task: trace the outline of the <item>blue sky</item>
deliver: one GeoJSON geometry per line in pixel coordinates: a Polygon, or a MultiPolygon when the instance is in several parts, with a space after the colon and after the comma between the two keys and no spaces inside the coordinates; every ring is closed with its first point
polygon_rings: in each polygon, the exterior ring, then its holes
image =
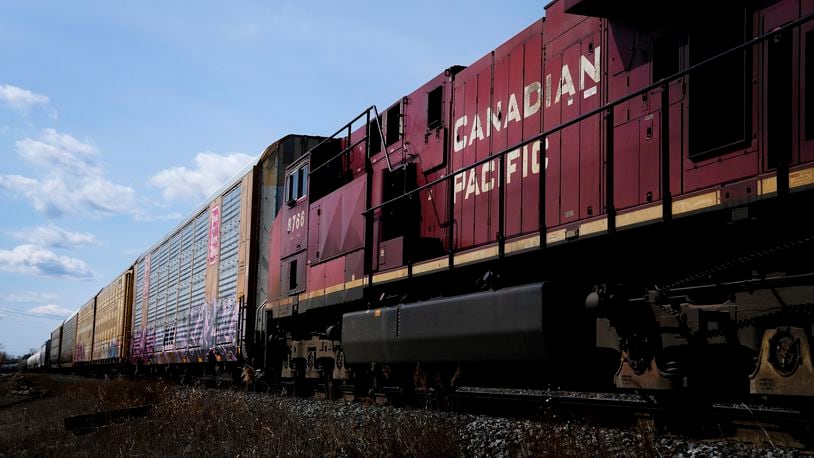
{"type": "Polygon", "coordinates": [[[543,15],[544,2],[538,0],[442,2],[419,0],[395,3],[371,1],[177,2],[151,1],[129,2],[35,2],[7,0],[0,3],[0,343],[8,353],[20,355],[44,342],[59,323],[113,279],[215,189],[276,139],[290,133],[326,135],[372,104],[385,107],[451,65],[471,63],[543,15]]]}

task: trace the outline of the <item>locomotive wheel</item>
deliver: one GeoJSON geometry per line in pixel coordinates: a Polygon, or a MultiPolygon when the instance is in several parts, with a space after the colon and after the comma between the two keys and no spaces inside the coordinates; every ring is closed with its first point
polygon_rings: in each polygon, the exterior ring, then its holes
{"type": "Polygon", "coordinates": [[[800,342],[792,336],[787,329],[778,331],[772,338],[770,342],[770,350],[769,361],[779,374],[785,377],[792,375],[801,364],[800,342]]]}

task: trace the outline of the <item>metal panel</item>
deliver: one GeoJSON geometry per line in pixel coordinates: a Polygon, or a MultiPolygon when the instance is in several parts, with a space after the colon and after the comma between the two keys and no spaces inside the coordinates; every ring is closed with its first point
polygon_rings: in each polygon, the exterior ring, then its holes
{"type": "MultiPolygon", "coordinates": [[[[539,134],[542,130],[542,96],[542,36],[540,28],[538,33],[529,38],[524,44],[524,67],[522,96],[518,94],[523,120],[523,140],[529,139],[539,134]]],[[[522,178],[522,219],[521,232],[528,233],[539,230],[539,174],[544,166],[544,152],[541,144],[538,142],[527,146],[522,149],[517,176],[522,178]]],[[[507,221],[506,227],[507,236],[514,235],[507,221]]],[[[509,218],[510,212],[506,211],[506,217],[509,218]]]]}
{"type": "MultiPolygon", "coordinates": [[[[476,243],[475,234],[476,217],[475,212],[475,199],[479,194],[479,182],[476,168],[465,174],[464,191],[459,197],[457,204],[461,207],[460,236],[458,243],[459,248],[471,246],[476,243]]],[[[475,121],[479,119],[477,111],[478,74],[471,74],[470,78],[464,81],[463,88],[465,110],[470,119],[468,126],[463,130],[466,137],[465,148],[460,152],[464,166],[476,161],[476,149],[479,142],[478,128],[475,121]]]]}
{"type": "Polygon", "coordinates": [[[269,297],[268,287],[270,274],[269,272],[270,234],[277,212],[276,202],[278,193],[281,189],[277,182],[280,153],[276,152],[261,162],[260,167],[260,181],[254,184],[259,187],[259,204],[258,233],[256,234],[258,258],[256,264],[257,272],[256,295],[256,306],[261,306],[269,297]]]}
{"type": "MultiPolygon", "coordinates": [[[[799,38],[800,60],[798,67],[799,95],[798,102],[799,122],[798,127],[800,159],[801,163],[814,161],[814,112],[810,112],[814,109],[814,87],[811,83],[814,79],[814,49],[811,49],[814,44],[814,23],[809,22],[801,26],[799,38]]],[[[806,9],[814,8],[814,1],[809,0],[803,4],[803,14],[810,14],[806,9]]]]}
{"type": "Polygon", "coordinates": [[[546,344],[546,328],[543,322],[543,308],[556,309],[557,305],[544,300],[545,284],[528,285],[447,298],[438,299],[381,309],[343,314],[343,345],[348,363],[420,361],[424,362],[471,361],[541,360],[551,357],[546,344]]]}
{"type": "Polygon", "coordinates": [[[222,204],[220,234],[220,255],[218,271],[218,299],[215,305],[215,343],[220,344],[232,343],[236,341],[237,319],[237,298],[238,258],[240,245],[241,211],[242,186],[238,185],[224,195],[222,204]]]}
{"type": "Polygon", "coordinates": [[[445,144],[447,136],[448,121],[447,117],[451,98],[451,85],[447,84],[450,76],[445,72],[440,74],[407,96],[408,103],[403,106],[404,113],[405,133],[404,139],[410,154],[416,154],[421,156],[421,168],[425,171],[433,169],[445,163],[445,144]],[[441,105],[434,107],[440,109],[441,120],[432,125],[428,125],[429,94],[440,86],[441,105]]]}
{"type": "Polygon", "coordinates": [[[639,161],[640,161],[639,194],[638,193],[639,202],[643,204],[661,199],[661,123],[661,114],[659,110],[643,119],[638,136],[641,147],[639,161]]]}
{"type": "Polygon", "coordinates": [[[206,307],[205,298],[206,273],[209,238],[209,215],[207,210],[198,215],[194,222],[194,248],[192,266],[192,277],[191,296],[189,318],[186,324],[187,346],[190,348],[198,346],[201,338],[201,329],[193,326],[193,322],[200,316],[206,307]]]}
{"type": "Polygon", "coordinates": [[[190,221],[181,231],[180,244],[179,265],[178,298],[177,311],[175,325],[175,338],[174,345],[176,349],[186,348],[188,337],[188,323],[191,300],[194,245],[194,221],[190,221]]]}
{"type": "Polygon", "coordinates": [[[45,367],[49,361],[49,357],[51,346],[51,340],[49,339],[42,345],[39,354],[39,358],[38,367],[45,367]]]}
{"type": "Polygon", "coordinates": [[[77,313],[64,322],[62,329],[62,346],[60,350],[60,364],[64,367],[69,367],[73,364],[74,358],[75,341],[77,325],[78,313],[77,313]]]}
{"type": "MultiPolygon", "coordinates": [[[[513,49],[509,55],[508,76],[508,87],[509,95],[508,104],[503,109],[504,128],[509,147],[518,144],[523,138],[523,113],[524,53],[524,47],[520,45],[513,49]]],[[[521,215],[525,216],[524,212],[530,211],[531,207],[523,206],[522,181],[523,162],[528,160],[522,155],[526,149],[515,149],[505,156],[504,182],[505,186],[505,227],[507,234],[519,234],[522,228],[521,215]]],[[[498,225],[498,219],[496,214],[494,227],[496,232],[498,225]]],[[[494,167],[499,170],[497,163],[494,167]]]]}
{"type": "MultiPolygon", "coordinates": [[[[498,219],[490,219],[490,208],[494,202],[492,196],[498,193],[496,174],[497,168],[490,172],[483,172],[484,166],[475,169],[480,171],[477,176],[478,186],[481,191],[474,196],[475,208],[475,225],[473,233],[476,245],[495,240],[498,219]]],[[[482,131],[483,139],[479,135],[475,134],[474,152],[476,160],[484,159],[492,153],[491,140],[487,134],[489,130],[487,114],[488,108],[492,106],[492,59],[489,59],[489,67],[478,73],[477,82],[477,94],[475,112],[482,131]]]]}
{"type": "Polygon", "coordinates": [[[136,274],[135,281],[135,285],[133,305],[133,332],[134,334],[142,328],[142,314],[143,300],[145,292],[145,259],[143,258],[137,262],[135,269],[136,274]]]}
{"type": "Polygon", "coordinates": [[[49,363],[52,367],[56,367],[59,363],[60,356],[61,350],[62,330],[63,326],[61,325],[51,332],[51,344],[50,351],[48,357],[49,363]]]}
{"type": "Polygon", "coordinates": [[[158,352],[163,351],[163,342],[167,303],[167,292],[169,268],[169,256],[171,239],[163,242],[158,250],[157,255],[154,259],[152,268],[156,275],[156,279],[155,283],[151,282],[151,300],[155,297],[154,315],[148,322],[148,326],[152,331],[152,352],[158,352]]]}
{"type": "Polygon", "coordinates": [[[95,297],[81,307],[78,313],[74,355],[74,363],[87,363],[91,361],[93,348],[93,335],[95,308],[95,297]]]}
{"type": "Polygon", "coordinates": [[[103,361],[114,360],[125,357],[126,339],[126,325],[127,317],[126,308],[130,301],[132,272],[128,270],[103,289],[97,296],[94,330],[94,349],[92,357],[92,361],[103,361]]]}
{"type": "Polygon", "coordinates": [[[637,119],[615,127],[614,138],[614,202],[617,209],[625,209],[638,204],[640,167],[641,162],[640,155],[640,146],[638,135],[640,128],[640,120],[637,119]]]}
{"type": "Polygon", "coordinates": [[[146,272],[147,283],[145,286],[145,291],[147,299],[147,309],[146,320],[143,326],[149,330],[154,328],[154,324],[157,312],[157,306],[158,296],[157,292],[159,275],[159,269],[160,265],[159,260],[159,249],[155,249],[150,255],[150,269],[146,272]]]}
{"type": "Polygon", "coordinates": [[[307,248],[308,239],[308,235],[309,198],[306,196],[298,201],[292,206],[285,206],[280,211],[283,223],[282,256],[286,257],[307,248]]]}
{"type": "MultiPolygon", "coordinates": [[[[561,175],[561,218],[563,222],[570,222],[578,220],[580,213],[580,125],[573,125],[561,131],[562,166],[561,175]]],[[[567,75],[559,85],[563,85],[559,102],[563,123],[579,116],[579,109],[580,101],[574,84],[578,84],[578,80],[574,81],[574,69],[579,69],[580,57],[580,44],[576,43],[565,50],[562,54],[563,75],[567,75]]]]}
{"type": "Polygon", "coordinates": [[[167,278],[167,289],[166,306],[164,324],[165,332],[163,342],[164,349],[173,348],[175,341],[175,326],[178,307],[180,260],[180,251],[182,232],[179,231],[170,239],[167,278]]]}
{"type": "MultiPolygon", "coordinates": [[[[545,205],[546,217],[546,226],[555,227],[561,224],[561,190],[562,162],[561,133],[557,132],[547,136],[544,148],[548,162],[546,169],[546,187],[545,191],[546,199],[545,205]]],[[[562,117],[559,103],[554,103],[555,95],[559,84],[562,55],[549,55],[547,49],[545,61],[545,78],[543,83],[544,105],[543,125],[545,130],[552,129],[561,124],[562,117]]]]}
{"type": "Polygon", "coordinates": [[[136,262],[135,269],[135,280],[132,311],[132,337],[130,351],[130,355],[134,362],[138,359],[143,357],[145,353],[146,335],[146,317],[149,269],[150,257],[143,257],[136,262]]]}
{"type": "MultiPolygon", "coordinates": [[[[600,138],[602,119],[600,115],[595,115],[579,123],[579,132],[580,138],[579,149],[580,173],[581,177],[579,185],[579,213],[580,219],[589,218],[603,213],[601,201],[601,186],[603,182],[603,168],[600,145],[600,138]]],[[[599,89],[599,85],[592,80],[594,73],[589,71],[586,62],[597,63],[597,71],[601,63],[596,62],[596,58],[601,58],[600,37],[598,33],[584,37],[580,43],[580,56],[575,65],[574,83],[578,92],[577,96],[580,115],[587,113],[599,107],[601,94],[599,89]]]]}
{"type": "MultiPolygon", "coordinates": [[[[458,170],[464,166],[465,162],[459,145],[465,145],[468,136],[467,127],[464,122],[467,117],[464,79],[465,75],[459,74],[454,83],[453,90],[453,105],[452,110],[453,128],[450,141],[453,145],[450,163],[450,171],[458,170]]],[[[453,179],[453,204],[451,213],[453,224],[453,240],[449,242],[454,249],[461,245],[462,213],[467,174],[457,174],[453,179]]],[[[464,69],[463,74],[468,74],[464,69]]],[[[374,193],[374,198],[378,194],[374,193]]]]}

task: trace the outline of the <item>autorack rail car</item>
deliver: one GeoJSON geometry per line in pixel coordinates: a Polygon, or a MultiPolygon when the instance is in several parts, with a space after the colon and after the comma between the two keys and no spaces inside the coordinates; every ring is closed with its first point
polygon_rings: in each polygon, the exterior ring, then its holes
{"type": "Polygon", "coordinates": [[[79,311],[75,331],[61,326],[60,366],[95,361],[90,349],[105,356],[100,362],[153,370],[196,370],[209,364],[231,370],[248,363],[283,382],[449,389],[467,383],[559,385],[700,393],[712,396],[813,396],[811,348],[814,275],[809,264],[814,233],[807,219],[814,176],[814,93],[807,90],[814,75],[814,0],[776,0],[686,4],[657,14],[642,1],[554,0],[545,7],[545,16],[467,67],[451,66],[383,111],[371,106],[328,137],[288,136],[271,145],[261,157],[133,264],[130,299],[116,302],[116,335],[95,336],[110,326],[93,318],[103,300],[100,294],[79,311]],[[72,359],[63,360],[70,332],[76,333],[72,359]]]}

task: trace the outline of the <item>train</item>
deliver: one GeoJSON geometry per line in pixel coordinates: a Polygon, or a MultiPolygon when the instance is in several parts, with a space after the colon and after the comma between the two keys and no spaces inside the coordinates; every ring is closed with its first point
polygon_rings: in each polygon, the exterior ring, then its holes
{"type": "Polygon", "coordinates": [[[467,67],[451,65],[380,112],[376,106],[366,108],[330,136],[288,135],[271,144],[257,159],[136,260],[52,333],[35,364],[61,370],[122,370],[184,374],[235,374],[248,364],[280,383],[444,391],[471,384],[572,387],[690,394],[709,397],[797,399],[814,397],[813,329],[814,277],[810,263],[814,230],[808,219],[814,196],[814,88],[814,5],[813,0],[763,0],[671,5],[658,12],[641,1],[552,0],[541,18],[467,67]]]}

